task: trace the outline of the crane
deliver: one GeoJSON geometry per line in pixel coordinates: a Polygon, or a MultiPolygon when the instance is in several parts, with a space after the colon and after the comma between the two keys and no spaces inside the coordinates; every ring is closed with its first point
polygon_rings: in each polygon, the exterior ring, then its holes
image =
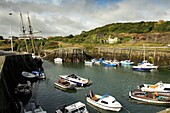
{"type": "Polygon", "coordinates": [[[25,33],[26,29],[24,25],[22,14],[20,11],[21,24],[20,22],[20,28],[23,33],[24,40],[26,47],[27,54],[29,52],[28,49],[28,47],[25,35],[27,35],[25,33]]]}

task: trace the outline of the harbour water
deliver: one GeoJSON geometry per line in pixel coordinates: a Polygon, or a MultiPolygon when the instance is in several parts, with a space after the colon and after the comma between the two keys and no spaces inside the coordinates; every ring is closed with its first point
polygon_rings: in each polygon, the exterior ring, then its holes
{"type": "Polygon", "coordinates": [[[86,102],[85,97],[89,90],[93,90],[93,92],[101,95],[104,94],[109,94],[113,96],[121,103],[123,107],[120,111],[120,113],[155,113],[162,110],[168,108],[165,106],[160,106],[147,104],[129,99],[128,92],[136,88],[136,86],[146,83],[154,84],[160,81],[170,83],[170,71],[164,71],[160,70],[152,72],[142,72],[132,71],[130,66],[125,66],[127,67],[121,66],[115,68],[111,67],[107,68],[102,66],[85,66],[84,64],[80,63],[74,63],[54,64],[53,62],[45,61],[44,60],[43,67],[47,76],[46,80],[40,81],[37,82],[33,84],[33,88],[32,93],[33,91],[32,99],[34,99],[38,101],[44,110],[45,110],[49,113],[54,113],[57,108],[61,108],[64,104],[65,105],[71,104],[75,102],[80,101],[86,104],[87,108],[90,113],[99,113],[97,112],[106,113],[110,113],[112,112],[102,110],[98,108],[94,107],[86,102]],[[69,73],[74,73],[82,77],[89,78],[93,81],[92,85],[83,89],[80,89],[75,92],[68,92],[62,91],[54,87],[54,82],[58,80],[60,74],[71,74],[69,73]]]}

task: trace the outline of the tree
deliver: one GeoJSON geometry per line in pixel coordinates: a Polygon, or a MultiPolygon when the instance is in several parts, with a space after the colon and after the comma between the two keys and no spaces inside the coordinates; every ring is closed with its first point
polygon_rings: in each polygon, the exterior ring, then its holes
{"type": "Polygon", "coordinates": [[[3,36],[0,36],[0,40],[3,40],[3,36]]]}

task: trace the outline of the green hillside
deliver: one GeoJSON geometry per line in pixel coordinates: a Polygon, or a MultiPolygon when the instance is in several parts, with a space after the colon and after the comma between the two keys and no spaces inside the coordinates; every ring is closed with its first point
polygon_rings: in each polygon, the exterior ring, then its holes
{"type": "MultiPolygon", "coordinates": [[[[129,47],[136,46],[140,46],[144,43],[148,45],[149,46],[165,46],[170,43],[170,21],[165,21],[161,20],[158,22],[144,22],[144,21],[132,23],[115,23],[96,28],[89,31],[82,31],[82,33],[74,36],[71,34],[68,36],[62,37],[64,36],[57,36],[52,38],[40,40],[35,40],[35,46],[38,51],[41,50],[51,50],[63,47],[81,47],[87,49],[94,49],[97,47],[116,47],[127,46],[125,47],[131,46],[129,47]],[[115,43],[111,44],[108,43],[108,37],[112,38],[112,39],[116,37],[118,39],[115,43]]],[[[14,50],[19,51],[26,51],[25,44],[23,40],[14,40],[14,50]]],[[[10,40],[1,40],[0,43],[0,49],[3,50],[10,50],[10,40]]],[[[30,40],[28,42],[29,50],[32,51],[31,47],[32,48],[30,40]]]]}
{"type": "MultiPolygon", "coordinates": [[[[118,37],[119,39],[120,40],[116,43],[118,44],[127,42],[133,39],[135,39],[135,36],[142,35],[148,36],[149,35],[157,33],[162,34],[162,33],[166,33],[170,32],[170,21],[165,21],[161,20],[158,22],[144,22],[144,21],[133,23],[115,23],[107,25],[88,31],[81,31],[83,32],[79,35],[74,36],[70,34],[69,36],[63,37],[57,37],[56,35],[55,39],[51,39],[53,40],[60,41],[67,43],[75,43],[92,44],[107,44],[107,40],[110,35],[111,38],[118,37]]],[[[151,37],[152,39],[152,36],[151,37]]]]}

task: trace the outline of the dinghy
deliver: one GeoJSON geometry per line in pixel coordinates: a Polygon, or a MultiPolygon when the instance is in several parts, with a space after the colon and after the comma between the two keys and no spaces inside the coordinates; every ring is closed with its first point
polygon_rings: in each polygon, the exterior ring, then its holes
{"type": "Polygon", "coordinates": [[[63,79],[59,79],[58,81],[54,83],[55,87],[56,87],[63,90],[76,90],[75,86],[77,85],[71,82],[66,81],[63,79]]]}
{"type": "Polygon", "coordinates": [[[165,105],[170,105],[170,96],[166,95],[166,94],[154,92],[155,93],[150,92],[138,91],[133,90],[135,91],[131,91],[129,92],[129,96],[132,100],[133,99],[144,102],[152,104],[165,105]]]}
{"type": "Polygon", "coordinates": [[[23,70],[22,74],[24,77],[29,78],[37,78],[37,75],[24,71],[23,70]]]}

